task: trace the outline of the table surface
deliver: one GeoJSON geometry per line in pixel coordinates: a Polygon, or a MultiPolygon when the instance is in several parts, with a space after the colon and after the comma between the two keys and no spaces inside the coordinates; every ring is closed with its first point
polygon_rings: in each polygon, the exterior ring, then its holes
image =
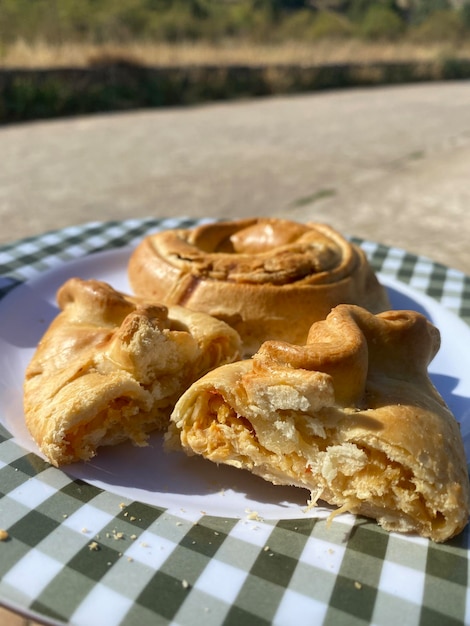
{"type": "MultiPolygon", "coordinates": [[[[0,143],[4,157],[0,175],[0,244],[68,225],[103,220],[150,216],[156,218],[177,215],[233,218],[251,215],[269,215],[305,221],[326,221],[345,234],[400,247],[470,274],[470,212],[467,207],[470,200],[470,84],[463,82],[329,93],[204,106],[183,110],[145,111],[29,124],[0,128],[0,143]]],[[[0,607],[0,622],[5,626],[23,626],[34,623],[0,607]]]]}

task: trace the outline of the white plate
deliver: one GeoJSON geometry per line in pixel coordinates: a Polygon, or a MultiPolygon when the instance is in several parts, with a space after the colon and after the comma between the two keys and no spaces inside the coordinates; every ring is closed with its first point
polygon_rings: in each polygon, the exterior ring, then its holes
{"type": "MultiPolygon", "coordinates": [[[[218,467],[197,457],[189,458],[182,454],[164,452],[161,443],[161,435],[152,435],[148,448],[136,448],[129,444],[100,449],[96,458],[87,463],[77,463],[62,469],[69,475],[126,498],[161,507],[177,513],[183,511],[226,517],[241,517],[249,508],[265,519],[297,518],[305,506],[309,495],[306,491],[293,488],[275,487],[248,473],[223,466],[218,467]]],[[[56,289],[68,278],[74,276],[104,280],[120,290],[129,291],[126,271],[130,248],[95,254],[64,264],[16,288],[0,302],[0,421],[23,448],[41,455],[26,429],[22,407],[22,383],[25,369],[41,336],[58,311],[55,302],[56,289]]],[[[461,425],[468,461],[470,453],[470,328],[455,315],[433,300],[394,280],[378,275],[389,290],[393,308],[420,310],[441,330],[442,347],[430,367],[431,378],[461,425]]],[[[323,516],[328,511],[318,508],[315,515],[323,516]]]]}

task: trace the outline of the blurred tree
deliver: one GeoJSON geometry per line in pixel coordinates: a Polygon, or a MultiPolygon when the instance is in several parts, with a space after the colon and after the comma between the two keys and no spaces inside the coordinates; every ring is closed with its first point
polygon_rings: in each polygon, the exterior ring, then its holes
{"type": "Polygon", "coordinates": [[[302,9],[291,14],[284,19],[280,27],[280,31],[279,35],[281,39],[288,39],[293,40],[306,39],[310,39],[310,34],[314,26],[315,18],[315,14],[313,11],[306,9],[302,9]]]}
{"type": "Polygon", "coordinates": [[[451,3],[447,0],[410,0],[407,12],[409,23],[418,24],[422,22],[435,12],[448,10],[452,8],[451,3]]]}
{"type": "Polygon", "coordinates": [[[397,3],[393,0],[350,0],[347,4],[346,11],[351,20],[358,22],[364,19],[369,11],[376,8],[385,8],[395,13],[400,13],[400,9],[397,3]]]}
{"type": "Polygon", "coordinates": [[[455,43],[461,40],[465,33],[464,25],[457,12],[450,9],[440,10],[434,12],[412,29],[410,33],[411,38],[422,43],[443,42],[455,43]]]}
{"type": "Polygon", "coordinates": [[[327,39],[331,40],[344,39],[353,35],[353,26],[350,21],[345,16],[340,13],[332,11],[319,11],[316,16],[313,27],[311,31],[311,35],[313,39],[327,39]]]}
{"type": "Polygon", "coordinates": [[[369,8],[359,26],[359,34],[366,39],[373,40],[387,40],[389,41],[398,39],[403,33],[405,28],[405,24],[399,15],[392,9],[387,6],[375,4],[369,8]]]}
{"type": "Polygon", "coordinates": [[[470,0],[118,0],[13,0],[0,0],[0,45],[5,45],[19,38],[29,41],[43,39],[53,43],[68,41],[118,42],[139,39],[179,40],[208,38],[239,37],[273,41],[284,33],[292,39],[294,31],[309,37],[346,36],[352,33],[351,22],[355,27],[355,31],[369,38],[394,38],[404,31],[405,26],[411,26],[414,34],[423,39],[458,37],[461,32],[470,33],[470,0]]]}
{"type": "Polygon", "coordinates": [[[463,28],[467,31],[470,31],[470,1],[465,1],[459,10],[459,16],[462,23],[463,28]]]}
{"type": "Polygon", "coordinates": [[[309,7],[311,3],[307,0],[279,0],[279,6],[283,9],[289,11],[303,9],[309,7]]]}
{"type": "Polygon", "coordinates": [[[331,11],[340,12],[344,11],[350,1],[346,0],[310,0],[309,4],[315,8],[320,11],[331,11]]]}

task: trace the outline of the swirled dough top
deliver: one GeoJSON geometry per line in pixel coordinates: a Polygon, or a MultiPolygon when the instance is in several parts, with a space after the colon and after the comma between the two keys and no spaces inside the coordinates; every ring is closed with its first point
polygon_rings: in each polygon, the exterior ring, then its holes
{"type": "Polygon", "coordinates": [[[285,220],[270,218],[260,218],[204,225],[194,229],[177,229],[163,232],[151,238],[152,246],[156,254],[175,266],[205,278],[243,283],[258,283],[283,284],[307,280],[311,282],[333,282],[352,269],[357,262],[355,251],[346,240],[329,226],[321,224],[301,224],[285,220]]]}

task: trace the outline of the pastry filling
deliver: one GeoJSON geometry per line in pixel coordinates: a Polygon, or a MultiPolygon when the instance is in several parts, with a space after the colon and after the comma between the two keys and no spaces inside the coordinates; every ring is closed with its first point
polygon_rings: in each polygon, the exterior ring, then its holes
{"type": "Polygon", "coordinates": [[[380,518],[387,522],[389,528],[399,530],[404,520],[419,527],[435,528],[446,523],[442,514],[427,507],[425,496],[417,487],[417,481],[411,470],[390,457],[382,450],[373,449],[359,441],[340,439],[339,429],[327,428],[328,417],[289,412],[266,419],[252,406],[253,414],[249,419],[238,414],[217,391],[213,390],[199,395],[182,431],[181,440],[184,446],[214,462],[234,465],[262,475],[269,474],[269,479],[280,484],[289,484],[309,489],[319,499],[353,513],[359,513],[380,518]],[[397,510],[401,510],[401,517],[397,517],[397,510]]]}
{"type": "Polygon", "coordinates": [[[166,425],[169,408],[165,411],[155,407],[151,410],[125,396],[115,399],[104,409],[96,414],[93,419],[76,427],[67,432],[64,438],[65,449],[64,454],[76,458],[87,460],[95,455],[97,447],[105,445],[114,445],[130,439],[135,445],[145,445],[149,431],[161,429],[166,425]]]}

